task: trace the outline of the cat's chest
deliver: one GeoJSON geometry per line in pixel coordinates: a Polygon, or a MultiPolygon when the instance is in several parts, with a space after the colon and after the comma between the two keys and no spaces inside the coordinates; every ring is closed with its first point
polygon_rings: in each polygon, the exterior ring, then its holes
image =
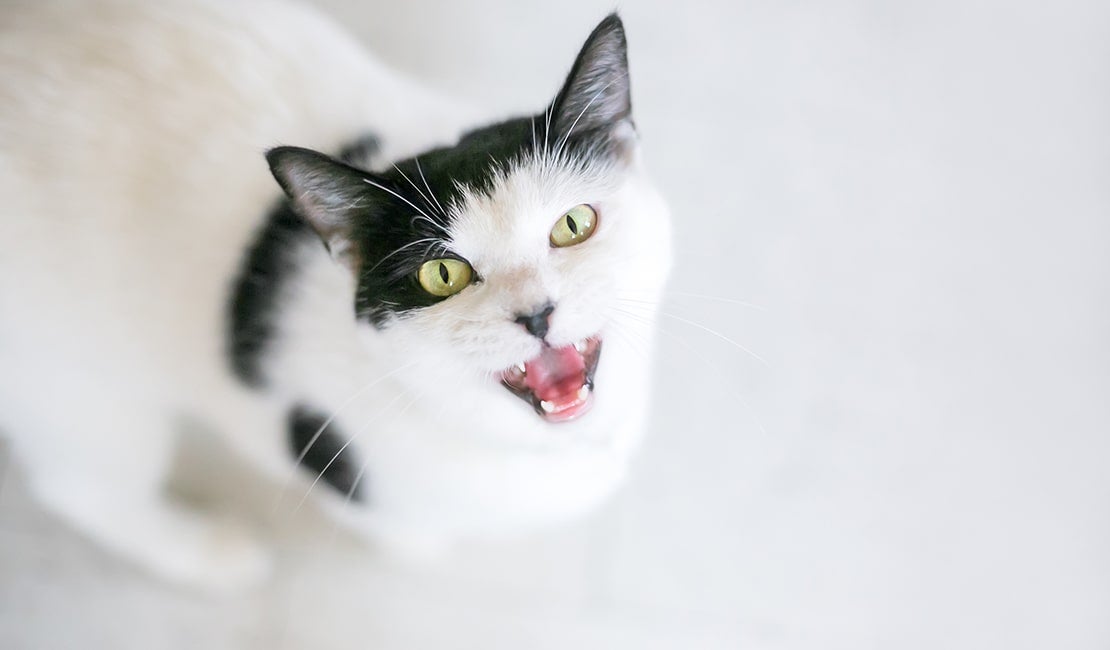
{"type": "MultiPolygon", "coordinates": [[[[357,477],[360,500],[346,507],[366,512],[376,519],[420,520],[431,529],[479,534],[509,530],[582,511],[610,492],[625,474],[627,456],[609,444],[567,444],[554,438],[542,444],[537,438],[525,445],[528,436],[508,436],[473,419],[437,412],[402,390],[382,389],[363,400],[361,406],[342,408],[328,429],[336,437],[328,443],[328,449],[343,450],[331,459],[331,472],[341,465],[347,474],[357,477]]],[[[344,483],[326,487],[345,498],[344,483]]],[[[320,471],[320,467],[309,467],[309,475],[320,471]]]]}

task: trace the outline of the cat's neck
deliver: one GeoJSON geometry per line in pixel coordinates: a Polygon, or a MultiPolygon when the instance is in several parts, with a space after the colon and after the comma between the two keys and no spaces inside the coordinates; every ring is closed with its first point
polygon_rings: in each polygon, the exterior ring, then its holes
{"type": "Polygon", "coordinates": [[[277,378],[286,375],[292,370],[326,374],[340,364],[349,365],[361,357],[353,308],[354,281],[348,270],[334,262],[316,233],[283,200],[272,209],[257,233],[235,281],[229,306],[229,358],[233,371],[240,380],[253,387],[274,387],[277,378]]]}

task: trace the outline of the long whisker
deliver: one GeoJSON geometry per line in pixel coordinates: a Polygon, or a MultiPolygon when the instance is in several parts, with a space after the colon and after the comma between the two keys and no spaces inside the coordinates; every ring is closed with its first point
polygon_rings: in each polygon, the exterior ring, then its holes
{"type": "Polygon", "coordinates": [[[415,189],[424,201],[429,210],[433,210],[433,205],[431,201],[421,188],[420,189],[394,162],[393,166],[396,171],[415,189]]]}
{"type": "Polygon", "coordinates": [[[423,216],[430,219],[430,217],[409,200],[398,193],[370,179],[363,178],[364,182],[384,191],[403,201],[423,216]]]}
{"type": "Polygon", "coordinates": [[[418,222],[423,221],[428,223],[432,230],[441,233],[445,236],[447,235],[447,231],[444,226],[432,220],[424,215],[414,215],[410,221],[410,225],[414,227],[418,222]]]}
{"type": "MultiPolygon", "coordinates": [[[[374,424],[374,419],[370,419],[365,425],[357,430],[356,433],[350,436],[318,473],[296,506],[293,510],[294,514],[299,511],[307,500],[313,490],[323,477],[326,472],[345,450],[374,424]]],[[[379,412],[379,414],[384,413],[398,401],[404,394],[404,392],[400,392],[384,407],[379,412]]]]}
{"type": "Polygon", "coordinates": [[[387,260],[408,248],[423,243],[429,243],[432,245],[443,242],[442,240],[436,237],[428,237],[410,242],[400,247],[382,258],[367,270],[364,273],[368,274],[372,272],[387,260]]]}
{"type": "Polygon", "coordinates": [[[669,290],[665,290],[665,294],[696,298],[747,307],[763,311],[768,311],[767,307],[750,302],[727,298],[703,294],[684,292],[669,290]]]}
{"type": "MultiPolygon", "coordinates": [[[[353,497],[362,481],[369,466],[369,459],[365,459],[362,463],[359,470],[345,496],[343,505],[343,509],[349,508],[352,501],[353,497]]],[[[417,401],[423,397],[426,391],[422,391],[412,398],[396,415],[391,418],[389,425],[399,420],[417,401]]],[[[338,521],[333,527],[331,541],[334,542],[335,537],[338,532],[338,521]]]]}
{"type": "MultiPolygon", "coordinates": [[[[681,337],[654,323],[654,328],[673,339],[687,350],[708,369],[715,372],[716,368],[712,363],[681,337]]],[[[745,408],[760,431],[765,436],[769,435],[757,413],[750,403],[740,392],[729,394],[738,400],[745,408]]],[[[612,308],[628,317],[640,320],[645,323],[652,324],[648,317],[633,313],[616,307],[612,308]]]]}
{"type": "MultiPolygon", "coordinates": [[[[664,294],[671,296],[677,296],[695,298],[747,307],[762,311],[770,311],[767,307],[746,301],[704,294],[677,291],[668,289],[664,289],[664,294]]],[[[639,301],[658,304],[659,301],[643,300],[639,301]]]]}
{"type": "Polygon", "coordinates": [[[347,399],[343,401],[321,425],[306,444],[294,461],[293,470],[285,481],[272,507],[271,513],[276,513],[295,478],[297,471],[304,459],[329,425],[347,408],[368,390],[395,375],[416,365],[418,361],[414,361],[396,368],[389,372],[365,384],[353,392],[347,399]]]}
{"type": "Polygon", "coordinates": [[[447,212],[439,201],[435,194],[432,190],[423,172],[418,158],[414,158],[415,165],[422,180],[430,195],[439,209],[441,214],[447,217],[447,212]]]}
{"type": "Polygon", "coordinates": [[[626,311],[619,314],[613,314],[614,317],[608,321],[608,325],[612,326],[612,332],[620,336],[628,344],[630,349],[636,352],[643,360],[650,360],[650,354],[648,350],[651,344],[641,333],[635,331],[635,328],[627,326],[628,324],[618,320],[617,316],[626,316],[626,311]]]}
{"type": "Polygon", "coordinates": [[[532,141],[532,148],[534,152],[537,146],[537,142],[535,126],[535,115],[530,118],[532,141]]]}
{"type": "MultiPolygon", "coordinates": [[[[770,365],[764,358],[730,338],[712,329],[694,321],[687,319],[664,310],[658,308],[657,312],[661,315],[684,323],[701,330],[729,344],[746,353],[766,367],[770,369],[770,365]]],[[[646,309],[646,307],[631,302],[631,306],[646,309]]],[[[619,298],[617,300],[627,300],[619,298]]]]}
{"type": "Polygon", "coordinates": [[[544,143],[544,147],[543,152],[544,156],[543,160],[549,160],[548,156],[549,152],[548,143],[548,138],[550,133],[552,112],[554,107],[554,101],[545,109],[545,120],[544,143]]]}

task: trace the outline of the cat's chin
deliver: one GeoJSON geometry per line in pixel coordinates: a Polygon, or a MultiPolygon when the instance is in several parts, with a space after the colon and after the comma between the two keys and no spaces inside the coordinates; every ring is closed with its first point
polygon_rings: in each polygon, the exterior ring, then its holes
{"type": "Polygon", "coordinates": [[[601,350],[601,339],[597,336],[591,336],[571,345],[556,347],[545,346],[539,355],[507,369],[501,373],[501,383],[511,392],[532,406],[539,416],[550,423],[566,422],[580,417],[589,411],[594,399],[593,380],[601,350]]]}

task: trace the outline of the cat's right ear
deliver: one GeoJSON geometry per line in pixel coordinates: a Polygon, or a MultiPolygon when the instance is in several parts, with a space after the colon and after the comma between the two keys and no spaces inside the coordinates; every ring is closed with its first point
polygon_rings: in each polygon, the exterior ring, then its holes
{"type": "Polygon", "coordinates": [[[335,160],[324,154],[305,148],[282,146],[267,151],[266,158],[273,175],[292,203],[295,211],[317,231],[333,258],[355,271],[358,264],[358,248],[355,242],[355,233],[360,215],[364,216],[373,198],[368,181],[372,175],[335,160]]]}
{"type": "Polygon", "coordinates": [[[608,143],[616,146],[617,151],[624,151],[635,138],[631,115],[631,104],[626,39],[622,21],[615,12],[600,22],[583,45],[561,90],[545,114],[556,137],[554,141],[574,145],[577,141],[588,144],[608,143]]]}

